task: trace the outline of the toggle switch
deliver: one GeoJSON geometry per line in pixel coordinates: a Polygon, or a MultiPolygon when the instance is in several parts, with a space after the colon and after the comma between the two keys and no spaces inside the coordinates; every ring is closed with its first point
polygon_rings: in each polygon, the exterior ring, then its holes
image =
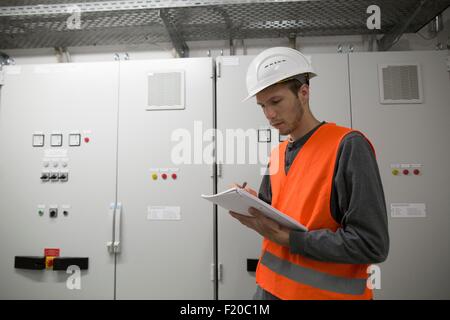
{"type": "Polygon", "coordinates": [[[59,177],[58,173],[56,172],[52,172],[50,175],[49,179],[52,181],[58,181],[59,177]]]}
{"type": "Polygon", "coordinates": [[[49,180],[49,173],[47,172],[42,172],[41,175],[40,179],[42,180],[40,181],[44,181],[44,182],[49,180]]]}
{"type": "Polygon", "coordinates": [[[59,180],[63,182],[67,182],[68,180],[68,172],[60,172],[59,175],[59,180]]]}

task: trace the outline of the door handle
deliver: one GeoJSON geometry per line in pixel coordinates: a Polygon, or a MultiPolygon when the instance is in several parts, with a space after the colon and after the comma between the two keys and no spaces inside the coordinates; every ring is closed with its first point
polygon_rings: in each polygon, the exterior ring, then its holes
{"type": "Polygon", "coordinates": [[[110,206],[108,212],[110,222],[111,230],[111,240],[106,243],[107,249],[109,253],[114,253],[113,247],[114,237],[114,223],[115,207],[115,203],[110,203],[110,206]]]}

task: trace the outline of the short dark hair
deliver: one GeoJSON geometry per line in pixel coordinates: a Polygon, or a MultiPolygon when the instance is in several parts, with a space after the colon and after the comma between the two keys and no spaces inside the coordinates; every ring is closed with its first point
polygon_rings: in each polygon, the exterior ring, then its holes
{"type": "Polygon", "coordinates": [[[296,96],[297,96],[299,90],[303,84],[307,84],[309,87],[309,79],[308,75],[299,75],[295,77],[295,78],[287,80],[285,83],[288,87],[291,92],[296,96]]]}

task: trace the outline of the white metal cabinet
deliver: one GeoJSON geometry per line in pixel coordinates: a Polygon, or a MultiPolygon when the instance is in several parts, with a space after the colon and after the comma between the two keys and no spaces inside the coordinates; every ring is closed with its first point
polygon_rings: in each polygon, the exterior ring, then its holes
{"type": "Polygon", "coordinates": [[[107,251],[106,242],[112,239],[112,217],[109,213],[109,204],[115,201],[115,159],[116,155],[118,63],[77,63],[73,64],[12,66],[5,67],[5,81],[1,91],[0,114],[0,215],[0,298],[8,299],[112,299],[114,290],[114,256],[107,251]],[[66,283],[70,275],[63,271],[14,269],[15,256],[44,256],[44,248],[59,248],[61,257],[89,257],[89,269],[81,272],[81,290],[67,288],[66,283]],[[68,170],[68,181],[41,182],[40,177],[43,170],[68,170]],[[80,133],[80,146],[68,146],[68,135],[72,132],[80,133]],[[32,137],[37,131],[44,135],[44,146],[32,147],[32,137]],[[62,147],[50,146],[51,133],[62,135],[62,147]],[[57,205],[59,210],[57,217],[51,218],[49,212],[50,205],[57,205]],[[44,206],[42,216],[38,213],[40,205],[44,206]],[[86,144],[85,138],[91,139],[86,144]]]}
{"type": "MultiPolygon", "coordinates": [[[[450,204],[449,189],[450,173],[447,169],[450,155],[448,145],[450,136],[448,127],[450,94],[449,75],[446,66],[446,52],[418,52],[354,53],[349,55],[352,99],[352,114],[354,127],[366,133],[375,147],[386,199],[388,213],[391,244],[387,261],[381,265],[381,290],[375,290],[375,297],[381,299],[448,299],[450,295],[450,284],[447,280],[447,275],[450,268],[450,217],[449,212],[450,204]],[[410,66],[418,64],[423,92],[423,102],[412,104],[401,103],[380,104],[379,83],[383,78],[378,75],[378,66],[410,66]],[[408,204],[425,204],[426,217],[420,217],[423,213],[419,206],[414,205],[408,209],[408,204]],[[416,169],[407,165],[422,165],[417,168],[421,173],[416,175],[412,172],[416,169]],[[392,173],[395,168],[399,171],[398,176],[392,173]],[[408,175],[402,174],[405,169],[409,171],[408,175]],[[397,209],[391,213],[392,204],[397,209]],[[403,212],[395,213],[400,208],[403,212]]],[[[407,71],[403,71],[396,81],[401,81],[411,79],[407,71]]],[[[403,94],[407,93],[407,82],[402,82],[403,94]]]]}
{"type": "Polygon", "coordinates": [[[213,299],[214,286],[211,277],[211,266],[213,262],[213,206],[199,196],[203,193],[211,194],[213,190],[212,162],[208,163],[202,159],[203,152],[211,142],[202,142],[204,132],[213,127],[213,64],[210,58],[190,59],[135,61],[121,62],[120,67],[119,115],[118,200],[123,205],[121,221],[121,252],[117,255],[116,292],[117,299],[213,299]],[[178,133],[182,135],[193,163],[176,163],[172,156],[180,142],[178,133]],[[158,110],[147,110],[150,102],[155,101],[164,106],[158,110]],[[149,80],[149,77],[159,77],[157,81],[149,80]],[[161,95],[160,99],[152,95],[161,95]],[[175,172],[176,179],[171,178],[175,172]],[[161,176],[167,174],[166,180],[161,176]]]}

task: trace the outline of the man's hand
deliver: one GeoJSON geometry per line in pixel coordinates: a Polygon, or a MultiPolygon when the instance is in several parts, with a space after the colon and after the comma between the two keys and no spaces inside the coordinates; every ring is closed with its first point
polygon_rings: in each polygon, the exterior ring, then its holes
{"type": "Polygon", "coordinates": [[[229,210],[229,214],[241,222],[241,223],[249,228],[254,230],[264,237],[282,246],[289,247],[289,235],[290,229],[282,226],[273,220],[266,217],[258,210],[254,208],[249,208],[249,213],[253,216],[251,217],[245,216],[235,212],[229,210]]]}
{"type": "MultiPolygon", "coordinates": [[[[244,191],[245,190],[251,194],[256,197],[258,197],[257,192],[253,189],[249,187],[245,186],[247,187],[244,187],[244,191]]],[[[235,183],[230,186],[232,188],[236,187],[241,188],[242,188],[242,186],[235,183]]]]}

